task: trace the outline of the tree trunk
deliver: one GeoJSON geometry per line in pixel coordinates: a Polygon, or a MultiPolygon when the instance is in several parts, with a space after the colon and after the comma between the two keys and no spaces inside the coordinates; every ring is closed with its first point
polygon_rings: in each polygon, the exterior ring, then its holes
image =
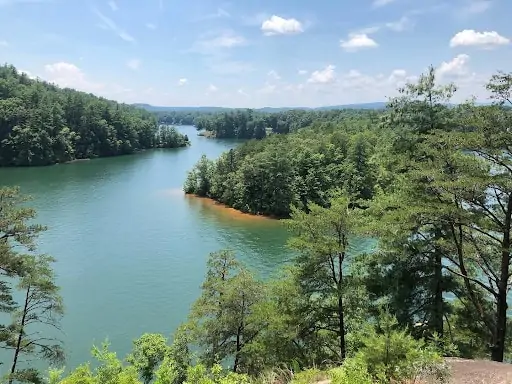
{"type": "Polygon", "coordinates": [[[9,384],[12,384],[14,379],[14,374],[16,370],[17,363],[21,348],[21,345],[23,337],[24,327],[26,319],[30,290],[30,286],[27,288],[22,317],[20,324],[20,328],[18,332],[18,338],[14,355],[13,362],[10,373],[9,380],[9,384]]]}
{"type": "Polygon", "coordinates": [[[509,274],[511,250],[511,237],[510,235],[512,223],[512,196],[509,196],[509,199],[506,213],[503,234],[502,251],[500,273],[500,279],[498,285],[498,289],[495,328],[493,338],[493,344],[491,348],[491,357],[493,361],[502,362],[504,358],[505,342],[506,335],[507,315],[508,304],[507,303],[507,293],[509,274]]]}
{"type": "Polygon", "coordinates": [[[233,368],[233,372],[236,373],[237,373],[239,364],[239,355],[241,347],[240,328],[239,328],[237,333],[236,340],[236,350],[234,363],[233,368]]]}
{"type": "Polygon", "coordinates": [[[344,319],[343,302],[341,293],[339,293],[338,302],[338,310],[339,324],[339,328],[340,346],[339,344],[340,349],[340,353],[341,361],[345,360],[346,354],[345,332],[344,329],[344,319]]]}
{"type": "Polygon", "coordinates": [[[338,331],[340,340],[340,357],[341,361],[345,360],[346,354],[345,330],[344,325],[344,314],[342,293],[343,273],[342,267],[345,256],[343,252],[339,257],[338,268],[338,276],[339,276],[337,289],[338,291],[338,306],[337,311],[338,313],[339,327],[338,331]]]}
{"type": "Polygon", "coordinates": [[[433,328],[435,332],[442,336],[444,331],[443,322],[444,311],[443,300],[443,287],[442,264],[442,255],[440,251],[436,248],[434,259],[434,299],[433,324],[433,328]]]}

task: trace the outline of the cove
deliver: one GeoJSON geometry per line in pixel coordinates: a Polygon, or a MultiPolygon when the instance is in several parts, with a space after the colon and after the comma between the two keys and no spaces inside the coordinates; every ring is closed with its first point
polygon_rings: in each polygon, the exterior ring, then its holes
{"type": "Polygon", "coordinates": [[[39,251],[50,254],[58,260],[55,267],[66,309],[62,324],[67,355],[66,368],[71,369],[90,359],[90,347],[108,338],[114,350],[122,357],[131,349],[131,341],[146,332],[157,332],[170,336],[178,325],[185,320],[191,304],[198,296],[206,268],[206,260],[209,253],[223,249],[232,249],[240,259],[261,276],[268,276],[292,256],[286,247],[287,233],[283,225],[275,220],[249,218],[202,200],[184,196],[182,187],[186,174],[204,153],[211,159],[238,145],[236,141],[214,140],[198,136],[194,127],[184,126],[178,129],[189,136],[192,144],[189,148],[145,151],[135,155],[98,159],[46,167],[26,168],[0,168],[0,185],[19,185],[23,193],[33,196],[31,204],[38,212],[37,222],[48,226],[48,231],[39,238],[39,251]]]}

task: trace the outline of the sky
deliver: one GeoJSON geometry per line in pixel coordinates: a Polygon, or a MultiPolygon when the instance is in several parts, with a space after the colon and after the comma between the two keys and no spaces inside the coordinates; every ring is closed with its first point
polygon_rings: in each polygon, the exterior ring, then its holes
{"type": "Polygon", "coordinates": [[[298,106],[310,107],[382,101],[397,94],[397,88],[413,81],[431,65],[435,65],[440,83],[454,82],[459,86],[453,102],[462,101],[472,96],[483,102],[488,96],[484,86],[491,75],[499,70],[512,72],[512,0],[246,0],[228,1],[206,0],[0,0],[0,62],[12,64],[31,76],[127,103],[144,103],[163,106],[289,107],[298,106]]]}

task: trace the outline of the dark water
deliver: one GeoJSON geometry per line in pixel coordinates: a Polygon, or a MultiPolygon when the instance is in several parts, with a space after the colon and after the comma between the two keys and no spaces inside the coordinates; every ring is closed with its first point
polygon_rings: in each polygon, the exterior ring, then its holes
{"type": "Polygon", "coordinates": [[[184,196],[181,189],[186,173],[203,153],[212,159],[238,143],[197,137],[194,127],[180,127],[192,139],[192,146],[184,149],[147,151],[136,155],[101,159],[40,168],[0,169],[0,185],[20,185],[23,193],[33,195],[32,205],[38,210],[38,221],[50,228],[40,239],[40,250],[58,258],[55,268],[66,306],[66,312],[63,323],[68,369],[89,360],[91,346],[108,338],[120,357],[131,349],[131,341],[145,332],[159,332],[169,335],[186,317],[191,303],[197,298],[204,275],[206,258],[210,252],[230,248],[252,269],[263,275],[268,275],[291,256],[286,247],[287,233],[279,222],[243,216],[201,200],[184,196]]]}

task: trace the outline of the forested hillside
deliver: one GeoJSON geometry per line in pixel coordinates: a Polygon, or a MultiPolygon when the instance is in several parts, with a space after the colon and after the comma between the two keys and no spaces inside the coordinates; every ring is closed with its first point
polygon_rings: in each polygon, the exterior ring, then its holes
{"type": "Polygon", "coordinates": [[[163,136],[158,129],[157,121],[151,113],[137,108],[69,89],[61,89],[51,84],[42,81],[30,79],[26,74],[18,72],[14,66],[0,66],[0,166],[27,165],[46,165],[78,159],[129,154],[142,149],[157,147],[174,147],[187,145],[188,140],[174,131],[169,135],[169,129],[162,131],[163,136]]]}
{"type": "Polygon", "coordinates": [[[195,124],[198,129],[212,132],[216,138],[227,138],[260,139],[266,136],[268,132],[283,134],[294,132],[302,128],[324,123],[341,124],[347,124],[357,121],[357,124],[369,124],[377,121],[379,115],[383,111],[353,110],[349,109],[345,110],[312,111],[300,110],[295,110],[273,113],[264,113],[249,109],[200,116],[195,119],[195,124]]]}

